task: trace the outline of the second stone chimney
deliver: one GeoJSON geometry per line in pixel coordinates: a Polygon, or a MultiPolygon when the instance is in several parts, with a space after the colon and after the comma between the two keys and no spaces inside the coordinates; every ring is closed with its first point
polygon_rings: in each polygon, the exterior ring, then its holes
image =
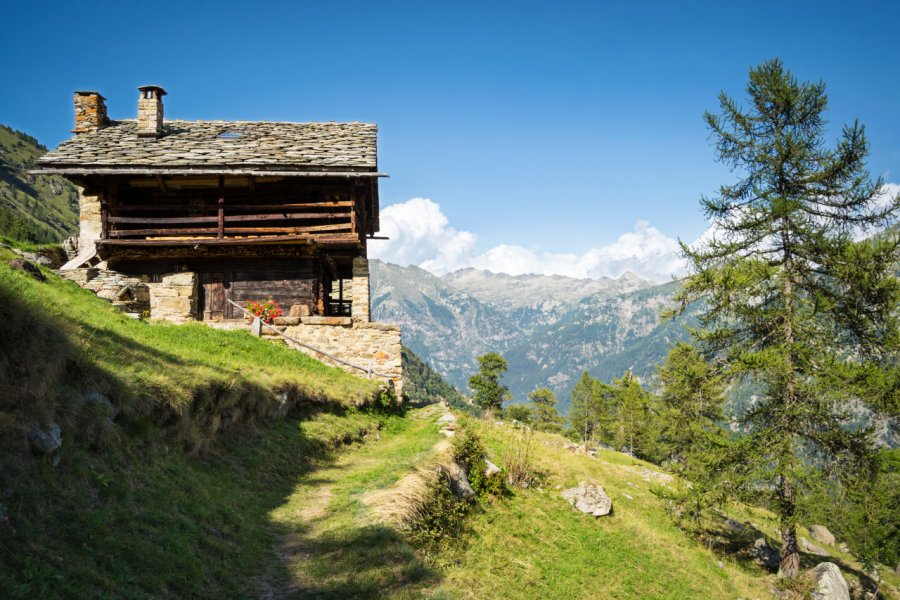
{"type": "Polygon", "coordinates": [[[74,96],[75,126],[72,132],[77,134],[89,132],[94,132],[108,125],[109,121],[105,104],[105,98],[97,92],[93,91],[75,91],[74,96]]]}
{"type": "Polygon", "coordinates": [[[158,86],[148,85],[139,87],[140,94],[138,103],[137,126],[137,135],[143,137],[160,137],[163,133],[164,118],[162,97],[166,95],[166,91],[158,86]]]}

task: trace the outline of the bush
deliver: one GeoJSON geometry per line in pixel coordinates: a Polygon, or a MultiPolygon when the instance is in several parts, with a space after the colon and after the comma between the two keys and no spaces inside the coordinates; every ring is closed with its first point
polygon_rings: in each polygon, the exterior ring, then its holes
{"type": "Polygon", "coordinates": [[[415,545],[427,548],[434,548],[447,539],[459,532],[462,527],[465,517],[470,507],[470,502],[458,499],[451,490],[451,483],[448,475],[443,469],[439,469],[437,478],[429,482],[424,501],[418,513],[418,517],[409,526],[409,539],[415,545]]]}
{"type": "Polygon", "coordinates": [[[505,493],[502,471],[490,477],[486,476],[487,465],[485,455],[485,448],[479,437],[470,430],[466,429],[461,436],[454,438],[453,451],[453,460],[463,468],[467,474],[470,484],[478,497],[487,495],[499,496],[505,493]]]}
{"type": "Polygon", "coordinates": [[[504,411],[503,415],[506,420],[513,421],[517,421],[521,423],[530,424],[533,418],[532,410],[527,406],[519,404],[515,404],[507,407],[504,411]]]}

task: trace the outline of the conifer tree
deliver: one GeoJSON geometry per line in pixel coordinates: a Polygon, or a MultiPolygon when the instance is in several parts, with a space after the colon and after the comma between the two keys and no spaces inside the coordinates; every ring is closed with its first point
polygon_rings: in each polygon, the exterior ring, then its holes
{"type": "Polygon", "coordinates": [[[728,477],[718,479],[715,475],[730,452],[730,435],[722,426],[726,380],[718,367],[707,361],[700,351],[687,343],[679,343],[671,348],[663,364],[659,369],[661,425],[660,440],[660,453],[668,462],[671,469],[691,484],[683,489],[679,499],[683,516],[693,518],[695,525],[699,524],[703,511],[711,505],[724,503],[731,491],[728,477]]]}
{"type": "Polygon", "coordinates": [[[585,370],[571,392],[571,400],[569,412],[569,420],[573,428],[584,441],[592,439],[597,425],[597,413],[594,401],[593,388],[594,379],[585,370]]]}
{"type": "Polygon", "coordinates": [[[549,389],[545,387],[538,387],[527,395],[532,404],[533,417],[535,424],[539,427],[555,427],[558,429],[562,423],[562,419],[557,412],[556,405],[557,400],[555,394],[549,389]]]}
{"type": "MultiPolygon", "coordinates": [[[[682,247],[693,268],[680,294],[681,306],[702,298],[705,306],[697,336],[708,352],[719,352],[733,379],[744,378],[760,384],[765,392],[742,419],[750,433],[731,446],[719,471],[740,489],[754,490],[757,497],[768,492],[779,516],[782,541],[780,573],[788,577],[798,576],[800,563],[796,532],[800,494],[804,493],[801,476],[811,463],[859,470],[871,444],[865,432],[848,428],[849,386],[836,385],[835,377],[863,378],[896,355],[898,343],[896,266],[898,242],[896,235],[856,242],[858,233],[889,225],[900,207],[900,199],[881,196],[882,180],[872,180],[865,166],[868,144],[862,125],[845,126],[834,149],[825,144],[827,98],[824,83],[801,83],[776,59],[750,69],[747,92],[750,105],[745,109],[723,92],[719,98],[721,113],[705,115],[719,159],[739,175],[738,182],[720,187],[716,196],[701,199],[702,207],[718,228],[710,240],[699,248],[682,247]]],[[[875,404],[863,385],[854,385],[857,400],[875,404]]]]}
{"type": "Polygon", "coordinates": [[[616,405],[615,420],[615,446],[636,456],[651,460],[655,458],[654,422],[650,404],[650,397],[648,393],[630,371],[626,371],[621,378],[611,381],[616,405]]]}
{"type": "Polygon", "coordinates": [[[511,397],[508,388],[500,383],[500,378],[506,371],[508,367],[507,361],[499,354],[495,352],[490,352],[478,357],[479,371],[469,379],[469,387],[473,390],[475,403],[489,414],[500,410],[503,402],[511,397]]]}

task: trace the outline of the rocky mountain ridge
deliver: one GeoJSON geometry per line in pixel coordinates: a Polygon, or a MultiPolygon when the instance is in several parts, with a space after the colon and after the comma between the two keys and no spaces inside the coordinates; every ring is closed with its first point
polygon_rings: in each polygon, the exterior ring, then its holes
{"type": "Polygon", "coordinates": [[[398,323],[403,327],[404,343],[460,390],[466,391],[468,378],[476,371],[476,356],[493,350],[505,355],[511,366],[504,379],[516,399],[522,402],[534,387],[547,385],[558,395],[561,408],[566,409],[571,388],[584,369],[606,381],[630,368],[641,378],[653,378],[656,364],[663,359],[671,342],[685,338],[684,319],[662,323],[658,311],[670,301],[678,283],[654,284],[628,273],[619,279],[578,279],[560,276],[528,275],[513,276],[466,268],[440,277],[414,266],[403,267],[375,260],[371,261],[372,315],[379,321],[398,323]]]}

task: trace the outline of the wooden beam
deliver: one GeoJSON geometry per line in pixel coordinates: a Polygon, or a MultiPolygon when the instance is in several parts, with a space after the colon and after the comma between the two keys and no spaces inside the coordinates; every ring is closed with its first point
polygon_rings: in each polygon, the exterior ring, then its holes
{"type": "MultiPolygon", "coordinates": [[[[226,223],[274,221],[301,220],[346,219],[347,214],[322,213],[272,213],[270,214],[240,215],[221,215],[226,223]]],[[[133,224],[142,225],[165,224],[182,224],[219,223],[220,215],[215,216],[171,217],[135,217],[109,216],[109,222],[116,224],[133,224]]]]}
{"type": "MultiPolygon", "coordinates": [[[[108,233],[110,238],[123,238],[141,236],[182,236],[190,234],[206,234],[215,235],[220,239],[218,227],[209,227],[205,228],[164,228],[113,230],[108,233]]],[[[320,232],[349,232],[349,226],[337,224],[333,225],[309,227],[229,227],[227,231],[228,235],[237,234],[260,234],[275,233],[298,234],[320,232]]]]}
{"type": "MultiPolygon", "coordinates": [[[[229,211],[236,210],[253,210],[278,212],[288,210],[302,210],[316,208],[332,208],[339,209],[343,212],[352,207],[352,201],[323,201],[321,202],[270,204],[228,204],[229,211]]],[[[141,211],[156,212],[199,210],[217,211],[217,204],[186,204],[190,199],[185,199],[176,204],[127,204],[117,207],[117,212],[134,212],[141,211]]]]}
{"type": "Polygon", "coordinates": [[[217,218],[218,228],[218,238],[220,239],[224,238],[224,228],[225,224],[224,207],[224,176],[219,175],[218,180],[219,193],[218,204],[218,214],[217,218]]]}
{"type": "Polygon", "coordinates": [[[154,176],[156,180],[157,181],[161,191],[166,194],[168,191],[166,184],[162,175],[158,174],[154,176]]]}

